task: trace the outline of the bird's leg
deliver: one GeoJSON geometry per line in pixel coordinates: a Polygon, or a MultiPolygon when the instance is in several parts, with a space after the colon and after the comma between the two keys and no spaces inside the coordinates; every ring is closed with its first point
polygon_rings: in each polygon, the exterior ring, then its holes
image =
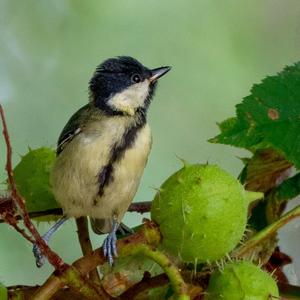
{"type": "Polygon", "coordinates": [[[118,230],[119,224],[115,219],[113,221],[112,228],[111,232],[109,234],[105,239],[102,246],[103,248],[103,252],[104,256],[108,258],[109,263],[112,267],[113,261],[113,256],[117,256],[116,241],[117,241],[116,232],[118,230]]]}
{"type": "Polygon", "coordinates": [[[134,230],[133,230],[129,227],[123,223],[120,223],[116,233],[118,237],[119,236],[127,236],[125,235],[133,234],[134,232],[134,230]]]}
{"type": "MultiPolygon", "coordinates": [[[[68,218],[69,217],[64,216],[55,223],[42,237],[42,238],[47,245],[52,236],[58,229],[68,218]]],[[[32,249],[34,256],[36,260],[36,266],[40,268],[41,267],[44,265],[46,259],[37,244],[34,244],[32,249]]]]}

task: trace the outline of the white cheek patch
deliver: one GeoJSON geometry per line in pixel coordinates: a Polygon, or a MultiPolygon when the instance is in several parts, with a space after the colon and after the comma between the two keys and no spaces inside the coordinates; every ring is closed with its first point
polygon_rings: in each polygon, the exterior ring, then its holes
{"type": "Polygon", "coordinates": [[[135,112],[139,107],[143,107],[144,105],[145,100],[148,95],[149,89],[149,84],[148,80],[144,80],[144,81],[133,85],[129,87],[125,90],[121,92],[116,94],[107,102],[109,106],[118,111],[121,111],[131,116],[132,116],[136,113],[135,112]]]}

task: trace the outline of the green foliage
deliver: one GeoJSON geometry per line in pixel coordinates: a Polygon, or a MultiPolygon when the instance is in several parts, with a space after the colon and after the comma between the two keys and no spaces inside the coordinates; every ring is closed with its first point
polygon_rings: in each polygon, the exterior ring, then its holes
{"type": "Polygon", "coordinates": [[[245,97],[242,103],[236,106],[236,118],[230,118],[218,125],[222,133],[209,141],[216,143],[221,143],[231,145],[248,149],[252,151],[256,149],[271,147],[280,151],[284,154],[288,161],[292,162],[298,169],[300,166],[300,120],[299,116],[300,106],[300,62],[294,65],[287,67],[281,72],[274,76],[267,77],[259,84],[254,85],[249,96],[245,97]]]}
{"type": "Polygon", "coordinates": [[[286,200],[294,198],[299,195],[300,191],[300,173],[299,173],[294,176],[284,181],[276,190],[277,196],[279,200],[286,200]]]}
{"type": "Polygon", "coordinates": [[[269,217],[268,215],[271,211],[279,213],[278,218],[282,211],[278,210],[279,207],[277,202],[271,197],[269,191],[277,186],[279,182],[288,176],[288,170],[291,168],[292,164],[287,161],[281,153],[270,148],[266,149],[260,149],[256,150],[252,157],[245,162],[245,166],[242,171],[240,177],[240,181],[244,184],[246,189],[267,193],[268,196],[263,200],[259,202],[251,211],[251,216],[248,222],[251,226],[251,228],[257,230],[257,231],[262,229],[269,224],[269,217]]]}
{"type": "Polygon", "coordinates": [[[238,300],[242,299],[261,300],[265,300],[274,299],[270,296],[279,297],[278,287],[275,280],[267,273],[263,271],[257,266],[247,261],[242,261],[240,262],[235,262],[227,264],[224,269],[213,273],[210,279],[209,285],[205,299],[206,300],[238,300]]]}
{"type": "Polygon", "coordinates": [[[55,153],[51,148],[42,147],[34,150],[30,149],[28,153],[22,157],[20,163],[13,169],[16,184],[19,191],[26,201],[26,206],[29,212],[40,211],[44,211],[50,209],[59,207],[52,194],[49,182],[49,176],[55,157],[55,153]]]}
{"type": "Polygon", "coordinates": [[[145,272],[148,272],[153,276],[163,273],[161,267],[152,260],[144,256],[140,255],[131,256],[119,257],[115,259],[113,267],[110,266],[109,263],[105,263],[101,268],[101,274],[103,275],[102,284],[106,291],[111,295],[115,297],[120,295],[124,292],[130,287],[142,280],[145,272]]]}
{"type": "Polygon", "coordinates": [[[241,239],[245,229],[246,224],[249,199],[252,200],[262,197],[261,193],[249,193],[245,192],[241,184],[232,176],[215,165],[187,165],[183,168],[171,176],[163,183],[152,204],[151,218],[160,225],[160,229],[163,236],[162,246],[174,255],[180,257],[183,261],[195,263],[200,262],[213,261],[223,257],[236,246],[241,239]]]}
{"type": "Polygon", "coordinates": [[[6,300],[8,299],[8,295],[6,287],[0,282],[0,300],[6,300]]]}

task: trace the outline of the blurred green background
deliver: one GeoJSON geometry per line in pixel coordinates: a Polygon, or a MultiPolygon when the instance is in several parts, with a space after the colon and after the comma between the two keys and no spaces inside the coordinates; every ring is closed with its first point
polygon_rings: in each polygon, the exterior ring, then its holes
{"type": "MultiPolygon", "coordinates": [[[[134,200],[152,200],[155,190],[169,174],[179,168],[181,164],[176,155],[192,162],[205,162],[216,163],[237,176],[242,166],[238,158],[248,153],[226,146],[209,144],[206,140],[219,132],[215,123],[235,114],[234,105],[249,93],[252,84],[258,82],[268,74],[274,74],[285,66],[300,60],[300,0],[236,0],[152,1],[130,0],[126,1],[34,0],[0,0],[0,102],[4,105],[14,151],[14,163],[19,162],[19,155],[27,152],[27,147],[54,146],[60,131],[72,113],[87,102],[87,84],[96,66],[104,59],[118,55],[132,55],[151,68],[170,64],[173,70],[161,80],[149,113],[149,122],[152,128],[154,140],[152,152],[138,193],[134,200]]],[[[7,284],[40,284],[50,273],[52,269],[48,264],[40,270],[35,267],[30,245],[6,225],[0,223],[0,280],[7,284]]],[[[77,242],[74,221],[69,221],[56,235],[51,244],[69,264],[81,255],[77,242]]],[[[281,235],[285,243],[284,250],[295,256],[299,251],[299,228],[293,223],[281,235]]],[[[5,147],[2,138],[0,144],[0,180],[4,180],[5,147]]],[[[141,222],[141,215],[127,214],[125,224],[135,225],[141,222]]],[[[94,246],[100,245],[102,237],[92,235],[94,246]]],[[[48,228],[49,224],[40,224],[39,229],[42,233],[48,228]]]]}

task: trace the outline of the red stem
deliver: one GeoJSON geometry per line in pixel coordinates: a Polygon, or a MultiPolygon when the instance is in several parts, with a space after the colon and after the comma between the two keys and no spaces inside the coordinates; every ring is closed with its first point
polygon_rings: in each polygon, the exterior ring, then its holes
{"type": "Polygon", "coordinates": [[[13,199],[10,197],[2,197],[4,198],[0,198],[0,216],[4,221],[5,222],[11,226],[18,232],[27,240],[32,243],[34,243],[34,241],[31,236],[26,233],[24,229],[23,229],[18,226],[18,222],[16,218],[15,211],[15,205],[13,199]]]}
{"type": "Polygon", "coordinates": [[[67,269],[68,265],[64,263],[62,259],[53,251],[50,248],[41,237],[39,233],[36,228],[31,221],[27,210],[25,205],[25,201],[22,197],[18,192],[15,184],[13,176],[12,161],[12,149],[11,145],[4,113],[4,111],[0,103],[0,112],[3,128],[3,134],[6,145],[7,153],[6,160],[6,169],[8,177],[8,182],[10,186],[11,190],[11,196],[14,201],[19,208],[21,212],[23,220],[25,226],[29,231],[32,235],[36,243],[41,250],[43,254],[47,257],[48,261],[53,265],[55,269],[60,270],[67,269]]]}

